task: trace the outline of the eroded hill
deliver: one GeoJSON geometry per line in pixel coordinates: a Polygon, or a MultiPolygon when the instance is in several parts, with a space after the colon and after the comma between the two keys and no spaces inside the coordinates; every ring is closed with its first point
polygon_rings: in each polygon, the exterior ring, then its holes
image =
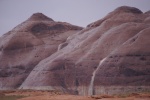
{"type": "Polygon", "coordinates": [[[123,6],[116,9],[110,13],[104,18],[90,24],[86,28],[82,29],[81,27],[73,26],[67,23],[55,22],[51,19],[46,17],[41,17],[42,20],[33,16],[23,23],[15,28],[10,32],[2,36],[0,40],[1,48],[0,59],[1,70],[0,74],[1,80],[1,87],[5,89],[10,88],[30,89],[53,90],[59,90],[75,94],[88,95],[98,94],[105,93],[110,94],[122,92],[137,91],[145,91],[150,90],[150,46],[150,13],[148,12],[144,13],[138,9],[133,7],[123,6]],[[37,20],[32,20],[35,18],[37,20]]]}

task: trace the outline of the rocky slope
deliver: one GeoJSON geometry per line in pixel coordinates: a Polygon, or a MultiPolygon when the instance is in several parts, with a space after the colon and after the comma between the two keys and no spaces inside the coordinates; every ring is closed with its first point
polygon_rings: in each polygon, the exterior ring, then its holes
{"type": "MultiPolygon", "coordinates": [[[[90,95],[104,93],[108,93],[108,94],[121,92],[138,91],[143,91],[150,90],[150,38],[149,40],[150,34],[150,15],[149,11],[145,13],[136,8],[132,7],[123,6],[116,9],[105,17],[104,18],[90,24],[83,30],[79,31],[82,28],[73,26],[63,23],[66,27],[59,26],[52,24],[54,28],[50,28],[47,20],[50,20],[51,23],[55,22],[51,19],[42,17],[42,21],[42,23],[47,23],[45,24],[39,24],[32,27],[24,23],[19,27],[12,30],[13,34],[8,33],[1,38],[1,58],[0,62],[1,72],[1,79],[3,84],[6,81],[11,81],[9,85],[2,85],[2,87],[9,87],[7,86],[16,87],[22,89],[39,89],[60,90],[66,92],[84,95],[90,95]],[[19,38],[14,39],[20,42],[15,43],[11,36],[21,35],[22,36],[26,33],[31,36],[19,38]],[[53,39],[54,34],[50,37],[48,36],[54,32],[58,33],[62,32],[60,37],[53,39]],[[26,49],[26,47],[33,47],[33,45],[36,47],[40,45],[39,49],[31,50],[33,49],[26,49]],[[14,84],[11,80],[14,78],[16,80],[14,84]],[[65,30],[72,30],[73,34],[69,32],[65,30]],[[44,43],[45,48],[41,47],[44,43]],[[18,67],[13,67],[13,66],[21,65],[18,67]],[[19,58],[20,53],[22,58],[19,58]],[[59,49],[55,52],[57,47],[59,49]],[[27,32],[23,32],[27,29],[27,32]],[[57,41],[61,38],[61,41],[57,41]],[[24,48],[23,50],[18,48],[24,48]],[[56,48],[54,49],[52,45],[56,48]],[[18,32],[21,30],[22,32],[18,32]],[[9,52],[5,52],[9,50],[9,52]],[[42,51],[45,50],[46,52],[42,51]]],[[[34,21],[30,22],[31,18],[26,21],[32,24],[40,21],[36,16],[34,21]]]]}
{"type": "Polygon", "coordinates": [[[75,26],[68,23],[62,22],[56,22],[50,18],[49,18],[41,13],[34,13],[30,18],[13,29],[9,32],[3,35],[0,39],[0,88],[3,89],[12,89],[17,88],[22,84],[29,74],[38,63],[42,60],[51,55],[55,52],[57,51],[59,44],[65,42],[68,37],[69,36],[74,34],[82,29],[81,27],[75,26]]]}

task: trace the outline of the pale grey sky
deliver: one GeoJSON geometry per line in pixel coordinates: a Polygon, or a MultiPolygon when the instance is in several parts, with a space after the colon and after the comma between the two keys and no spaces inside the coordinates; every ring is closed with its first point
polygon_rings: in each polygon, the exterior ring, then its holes
{"type": "Polygon", "coordinates": [[[56,21],[59,21],[68,22],[72,24],[85,27],[88,24],[99,19],[100,19],[110,12],[114,10],[116,8],[120,6],[125,6],[123,5],[129,6],[136,7],[143,11],[144,12],[150,10],[150,0],[0,0],[0,35],[1,35],[9,31],[17,25],[24,21],[32,15],[33,13],[40,12],[51,18],[56,21]]]}

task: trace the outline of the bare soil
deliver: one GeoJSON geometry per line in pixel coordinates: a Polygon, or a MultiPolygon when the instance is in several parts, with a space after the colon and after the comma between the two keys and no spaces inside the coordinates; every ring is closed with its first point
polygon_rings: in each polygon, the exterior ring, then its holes
{"type": "Polygon", "coordinates": [[[130,94],[118,95],[112,95],[114,96],[106,95],[102,95],[86,96],[80,96],[74,95],[64,94],[60,92],[56,91],[43,91],[27,90],[18,90],[16,91],[1,91],[0,94],[1,94],[0,97],[1,98],[5,96],[7,98],[8,98],[10,99],[3,99],[1,100],[150,100],[150,93],[134,93],[130,94]],[[17,98],[17,96],[20,97],[22,98],[17,98]],[[10,98],[10,97],[13,98],[11,99],[10,98]]]}

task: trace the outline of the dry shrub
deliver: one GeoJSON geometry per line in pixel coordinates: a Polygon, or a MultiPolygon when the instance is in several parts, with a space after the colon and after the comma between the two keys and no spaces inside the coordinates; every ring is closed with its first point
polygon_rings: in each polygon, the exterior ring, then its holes
{"type": "Polygon", "coordinates": [[[95,95],[93,96],[90,97],[96,99],[109,98],[114,98],[114,96],[108,95],[95,95]]]}

